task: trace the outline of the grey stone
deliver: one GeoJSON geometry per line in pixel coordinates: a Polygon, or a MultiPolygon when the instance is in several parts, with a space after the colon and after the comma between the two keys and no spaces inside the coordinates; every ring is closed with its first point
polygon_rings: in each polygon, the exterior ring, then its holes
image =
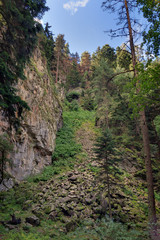
{"type": "Polygon", "coordinates": [[[29,217],[28,217],[25,219],[27,223],[28,223],[34,226],[39,226],[40,225],[40,221],[39,218],[34,215],[33,215],[29,217]]]}
{"type": "Polygon", "coordinates": [[[57,212],[55,211],[51,212],[49,215],[49,219],[53,220],[54,221],[55,221],[57,216],[57,212]]]}
{"type": "Polygon", "coordinates": [[[77,176],[76,175],[72,175],[74,176],[69,177],[69,180],[74,182],[75,181],[77,180],[77,176]]]}
{"type": "Polygon", "coordinates": [[[85,202],[88,204],[91,204],[93,201],[93,199],[89,198],[85,198],[85,202]]]}
{"type": "Polygon", "coordinates": [[[12,178],[8,178],[10,179],[4,179],[0,185],[0,193],[2,191],[6,191],[10,189],[14,186],[14,182],[12,178]]]}

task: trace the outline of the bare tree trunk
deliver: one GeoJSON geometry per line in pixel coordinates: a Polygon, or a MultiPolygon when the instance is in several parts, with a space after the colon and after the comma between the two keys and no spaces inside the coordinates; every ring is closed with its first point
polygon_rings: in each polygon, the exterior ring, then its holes
{"type": "Polygon", "coordinates": [[[142,135],[143,139],[143,143],[145,159],[146,177],[147,181],[148,197],[149,216],[149,220],[150,226],[151,232],[150,230],[151,239],[155,240],[157,235],[157,229],[156,222],[157,224],[156,213],[155,203],[154,190],[153,181],[152,166],[151,161],[150,146],[148,129],[147,125],[146,118],[144,110],[140,112],[140,120],[142,135]]]}
{"type": "Polygon", "coordinates": [[[128,2],[129,1],[125,0],[126,16],[127,14],[128,27],[129,31],[130,45],[131,49],[132,61],[134,72],[134,76],[136,73],[135,67],[136,65],[136,59],[135,48],[133,40],[133,37],[131,24],[129,12],[128,6],[128,2]]]}
{"type": "MultiPolygon", "coordinates": [[[[153,182],[152,167],[151,163],[150,146],[148,130],[148,128],[145,115],[145,111],[144,110],[139,113],[140,117],[140,122],[141,130],[143,138],[143,143],[145,159],[146,177],[147,181],[148,195],[149,217],[149,221],[151,225],[151,239],[153,240],[157,239],[155,238],[156,234],[156,213],[155,202],[154,193],[153,182]]],[[[134,70],[134,76],[136,77],[138,75],[135,67],[136,65],[136,59],[135,48],[133,40],[132,30],[129,13],[128,6],[128,1],[126,0],[124,0],[125,4],[126,12],[128,23],[129,35],[130,39],[130,43],[132,58],[132,62],[134,70]]],[[[139,90],[140,89],[137,89],[137,93],[139,90]]]]}

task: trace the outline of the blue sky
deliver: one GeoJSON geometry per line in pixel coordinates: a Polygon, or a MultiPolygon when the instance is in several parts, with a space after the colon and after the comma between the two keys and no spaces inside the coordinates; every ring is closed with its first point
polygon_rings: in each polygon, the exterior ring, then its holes
{"type": "Polygon", "coordinates": [[[104,31],[108,30],[112,28],[116,29],[116,16],[107,12],[102,10],[101,6],[102,0],[47,0],[47,5],[51,9],[47,12],[46,12],[43,18],[43,23],[48,22],[52,27],[51,29],[55,37],[59,34],[65,34],[65,39],[69,44],[70,52],[73,53],[77,52],[81,55],[82,52],[87,51],[92,54],[96,50],[98,46],[102,47],[103,45],[108,44],[112,47],[116,48],[116,47],[121,45],[126,39],[118,38],[111,39],[104,31]]]}

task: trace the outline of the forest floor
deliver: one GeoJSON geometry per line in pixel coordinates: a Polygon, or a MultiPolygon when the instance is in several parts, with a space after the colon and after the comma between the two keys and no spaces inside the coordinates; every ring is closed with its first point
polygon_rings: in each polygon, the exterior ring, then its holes
{"type": "MultiPolygon", "coordinates": [[[[111,197],[112,213],[115,223],[108,219],[108,200],[106,174],[104,167],[103,161],[96,160],[93,148],[96,139],[100,132],[94,125],[94,113],[86,111],[68,112],[65,117],[70,126],[75,128],[75,142],[81,145],[81,151],[77,146],[77,152],[72,159],[70,156],[66,161],[60,161],[51,166],[46,168],[43,173],[24,181],[13,189],[5,193],[0,193],[1,206],[0,210],[2,214],[0,218],[1,225],[0,230],[0,234],[1,238],[6,240],[31,239],[47,240],[51,239],[64,240],[78,239],[80,240],[95,239],[99,240],[104,239],[115,240],[124,239],[134,239],[138,240],[147,239],[147,195],[145,182],[134,177],[135,169],[135,164],[131,162],[137,157],[136,153],[129,149],[125,149],[125,153],[123,153],[123,160],[120,167],[121,171],[121,176],[111,175],[112,184],[111,185],[111,197]],[[10,214],[15,214],[16,219],[21,219],[21,223],[17,224],[12,224],[10,214]]],[[[67,152],[75,150],[76,148],[67,150],[67,152]]]]}

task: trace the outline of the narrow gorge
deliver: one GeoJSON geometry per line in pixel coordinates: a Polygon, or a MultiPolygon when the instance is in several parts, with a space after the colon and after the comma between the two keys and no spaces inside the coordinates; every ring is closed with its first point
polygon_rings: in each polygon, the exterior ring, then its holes
{"type": "Polygon", "coordinates": [[[159,1],[127,0],[109,0],[102,2],[98,8],[97,1],[79,0],[66,2],[62,1],[40,0],[0,0],[0,240],[133,240],[160,240],[160,80],[160,42],[158,37],[160,32],[160,5],[159,1]],[[99,31],[104,23],[111,26],[111,30],[107,31],[106,38],[102,37],[99,31]],[[115,16],[119,28],[113,28],[115,16]],[[108,10],[115,14],[113,18],[108,14],[108,10]],[[111,42],[110,37],[118,40],[111,42]],[[52,28],[48,20],[54,23],[52,28]],[[61,28],[65,33],[59,33],[61,28]],[[98,10],[104,10],[103,14],[98,10]],[[136,19],[139,13],[140,19],[136,19]]]}

